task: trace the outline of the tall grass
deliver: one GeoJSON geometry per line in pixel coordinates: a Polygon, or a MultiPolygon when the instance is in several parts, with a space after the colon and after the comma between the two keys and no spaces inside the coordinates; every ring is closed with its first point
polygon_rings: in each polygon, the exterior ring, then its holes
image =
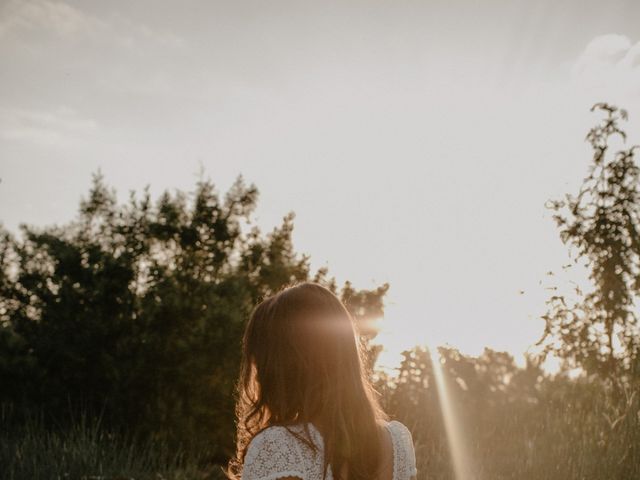
{"type": "MultiPolygon", "coordinates": [[[[563,390],[559,385],[540,396],[537,403],[514,402],[483,406],[479,409],[461,409],[460,421],[477,480],[599,480],[604,479],[627,480],[640,479],[640,406],[636,395],[632,394],[626,408],[616,410],[592,384],[570,386],[563,390]]],[[[205,458],[171,449],[154,440],[138,441],[127,435],[109,432],[98,421],[81,417],[68,428],[50,428],[36,417],[16,420],[4,412],[0,412],[0,478],[10,480],[118,480],[223,479],[220,466],[208,464],[205,458]]],[[[453,480],[450,457],[444,432],[435,414],[424,416],[425,410],[412,409],[403,420],[413,432],[420,480],[453,480]]]]}
{"type": "Polygon", "coordinates": [[[4,480],[126,480],[219,479],[223,478],[220,468],[215,466],[203,467],[197,456],[170,449],[161,443],[152,440],[138,441],[127,435],[108,432],[102,426],[99,420],[90,420],[83,416],[67,428],[46,427],[40,418],[34,416],[17,423],[11,413],[4,409],[0,414],[0,477],[4,480]]]}
{"type": "MultiPolygon", "coordinates": [[[[462,420],[463,432],[477,480],[627,480],[640,479],[640,411],[636,403],[626,414],[615,417],[602,398],[589,407],[577,405],[568,398],[562,402],[536,405],[524,410],[521,405],[502,405],[499,410],[478,412],[465,415],[462,420]]],[[[434,438],[426,428],[415,427],[413,432],[420,479],[454,480],[450,457],[443,433],[434,438]]]]}

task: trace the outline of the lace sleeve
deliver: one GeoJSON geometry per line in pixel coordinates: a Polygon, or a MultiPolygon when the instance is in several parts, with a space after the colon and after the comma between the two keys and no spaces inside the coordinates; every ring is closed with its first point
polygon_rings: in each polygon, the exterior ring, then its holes
{"type": "Polygon", "coordinates": [[[250,443],[246,454],[243,467],[242,480],[273,480],[286,477],[295,477],[306,480],[304,461],[300,448],[295,439],[284,427],[273,426],[266,429],[255,436],[250,443]]]}
{"type": "Polygon", "coordinates": [[[394,452],[394,461],[396,474],[395,478],[399,480],[407,480],[417,475],[416,461],[413,441],[411,433],[405,425],[397,421],[391,421],[390,426],[393,432],[394,452]]]}

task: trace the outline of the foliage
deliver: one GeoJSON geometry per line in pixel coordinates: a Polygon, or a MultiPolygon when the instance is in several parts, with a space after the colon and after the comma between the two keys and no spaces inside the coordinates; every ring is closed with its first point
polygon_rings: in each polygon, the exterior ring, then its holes
{"type": "MultiPolygon", "coordinates": [[[[251,223],[257,200],[258,190],[239,179],[222,199],[209,181],[200,181],[192,195],[165,193],[153,204],[147,189],[140,199],[132,194],[127,204],[119,206],[115,194],[97,174],[87,199],[81,202],[78,218],[69,225],[39,229],[23,226],[20,240],[4,231],[0,244],[0,383],[0,402],[47,413],[45,421],[71,422],[70,417],[82,411],[90,418],[101,417],[106,426],[187,450],[203,449],[215,460],[223,462],[233,445],[234,419],[234,387],[245,320],[258,300],[292,282],[311,280],[323,282],[335,291],[336,285],[324,269],[311,276],[308,257],[296,254],[292,245],[293,215],[286,216],[282,224],[266,235],[251,223]]],[[[380,315],[387,286],[360,292],[347,283],[340,293],[362,323],[373,315],[380,315]]]]}
{"type": "Polygon", "coordinates": [[[596,373],[611,378],[622,375],[637,376],[640,347],[640,333],[634,302],[640,290],[640,170],[634,159],[635,147],[620,150],[609,156],[609,145],[615,135],[626,140],[626,135],[619,123],[627,118],[627,112],[600,102],[592,110],[604,111],[605,117],[601,123],[590,130],[587,139],[594,151],[589,173],[576,196],[567,195],[564,200],[550,202],[563,241],[575,249],[576,259],[584,262],[589,271],[593,289],[585,294],[577,287],[578,300],[573,302],[561,295],[554,295],[549,302],[549,312],[545,315],[546,325],[545,338],[547,350],[591,373],[596,373]]]}
{"type": "MultiPolygon", "coordinates": [[[[450,399],[454,404],[461,430],[461,437],[466,444],[473,470],[479,479],[559,480],[563,479],[631,479],[640,476],[640,416],[624,414],[610,402],[610,387],[607,382],[594,378],[573,379],[563,374],[553,376],[545,374],[533,360],[519,368],[508,354],[487,350],[478,357],[468,357],[451,348],[439,349],[440,359],[450,399]]],[[[220,467],[206,462],[195,453],[174,450],[161,441],[132,439],[129,435],[110,432],[99,420],[83,417],[61,428],[48,427],[38,418],[22,419],[6,414],[0,416],[0,465],[6,466],[4,478],[13,480],[55,478],[119,480],[126,479],[222,479],[220,467]]],[[[388,413],[407,424],[412,431],[418,460],[419,479],[454,479],[430,355],[425,349],[416,348],[405,353],[402,365],[393,376],[378,381],[388,413]]],[[[640,400],[631,394],[627,411],[640,412],[640,400]]]]}
{"type": "MultiPolygon", "coordinates": [[[[564,373],[553,375],[544,372],[533,358],[529,358],[523,368],[518,366],[509,354],[486,349],[479,357],[466,356],[451,348],[439,348],[439,358],[449,398],[453,405],[460,428],[460,436],[469,454],[467,458],[477,479],[621,479],[639,478],[640,472],[640,399],[630,391],[623,409],[613,396],[610,383],[595,377],[571,378],[564,373]]],[[[416,348],[404,353],[404,360],[396,375],[379,380],[379,389],[383,391],[386,410],[409,426],[414,438],[420,479],[454,479],[446,432],[443,424],[437,384],[434,379],[431,357],[425,349],[416,348]]]]}
{"type": "Polygon", "coordinates": [[[419,348],[407,352],[396,377],[379,379],[388,410],[413,428],[419,467],[425,478],[453,478],[447,436],[434,368],[441,368],[449,400],[461,427],[459,437],[466,445],[471,469],[478,478],[548,478],[600,478],[623,479],[640,477],[640,378],[639,371],[640,334],[634,302],[640,290],[640,170],[633,159],[635,146],[607,155],[612,136],[627,137],[618,124],[627,117],[625,112],[607,104],[596,104],[593,109],[604,111],[607,117],[589,132],[587,138],[594,151],[593,162],[577,196],[567,195],[564,200],[550,203],[563,240],[576,251],[576,262],[582,261],[589,270],[593,289],[585,294],[576,287],[576,302],[557,294],[550,299],[543,339],[544,353],[553,353],[566,362],[558,374],[550,375],[540,368],[543,357],[528,357],[524,368],[519,368],[508,354],[487,350],[477,358],[465,356],[450,348],[439,348],[440,366],[434,366],[428,352],[419,348]],[[570,367],[579,367],[581,374],[574,378],[568,375],[570,367]]]}

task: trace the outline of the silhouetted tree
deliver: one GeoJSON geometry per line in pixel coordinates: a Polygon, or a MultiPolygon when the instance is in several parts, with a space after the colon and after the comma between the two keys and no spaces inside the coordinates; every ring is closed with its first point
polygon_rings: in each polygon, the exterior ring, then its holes
{"type": "Polygon", "coordinates": [[[605,117],[600,124],[591,129],[586,138],[593,148],[593,156],[589,171],[577,195],[566,195],[564,200],[550,202],[563,241],[575,249],[575,260],[583,262],[589,270],[593,290],[584,293],[577,287],[578,300],[574,302],[561,295],[555,295],[548,301],[549,311],[545,316],[546,328],[541,342],[546,348],[572,364],[583,368],[588,372],[611,378],[624,374],[637,374],[638,355],[640,348],[640,334],[634,302],[640,290],[640,170],[634,159],[635,146],[609,154],[609,143],[616,135],[625,140],[626,136],[619,123],[628,118],[625,111],[601,102],[591,108],[605,113],[605,117]]]}
{"type": "MultiPolygon", "coordinates": [[[[260,299],[295,281],[316,280],[337,291],[336,283],[324,269],[311,276],[308,257],[296,253],[292,245],[293,215],[287,215],[281,225],[265,235],[251,223],[251,215],[257,204],[258,190],[239,179],[222,198],[209,181],[199,181],[192,195],[163,193],[154,204],[146,190],[140,199],[132,194],[127,204],[119,205],[115,194],[97,174],[87,198],[81,202],[78,218],[69,225],[39,229],[22,225],[20,239],[3,232],[0,245],[0,399],[20,408],[39,408],[58,423],[80,411],[93,416],[102,415],[105,425],[136,432],[170,445],[209,450],[213,457],[223,462],[234,440],[234,388],[239,360],[241,337],[249,312],[260,299]]],[[[387,286],[360,292],[347,283],[340,292],[358,320],[380,315],[387,286]]]]}

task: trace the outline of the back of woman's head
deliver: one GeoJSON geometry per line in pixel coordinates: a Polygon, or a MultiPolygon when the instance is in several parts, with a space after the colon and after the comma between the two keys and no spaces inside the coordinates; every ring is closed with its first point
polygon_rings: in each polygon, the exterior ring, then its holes
{"type": "Polygon", "coordinates": [[[325,447],[325,468],[330,463],[335,479],[346,469],[350,480],[375,478],[380,456],[379,432],[378,422],[386,417],[380,408],[363,366],[362,352],[354,321],[342,302],[327,288],[313,283],[303,283],[288,288],[265,300],[256,307],[247,325],[243,342],[243,360],[238,390],[238,440],[236,457],[232,463],[232,470],[239,471],[249,442],[260,430],[273,425],[288,425],[311,422],[316,426],[323,436],[325,447]]]}

